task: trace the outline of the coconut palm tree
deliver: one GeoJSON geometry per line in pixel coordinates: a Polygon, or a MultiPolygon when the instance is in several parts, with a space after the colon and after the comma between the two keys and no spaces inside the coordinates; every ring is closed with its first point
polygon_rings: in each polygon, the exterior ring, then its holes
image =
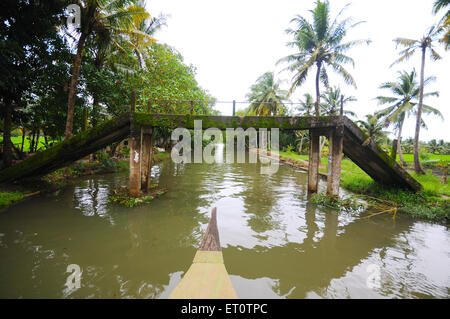
{"type": "Polygon", "coordinates": [[[419,153],[419,140],[420,128],[422,124],[422,120],[424,89],[424,75],[426,52],[428,48],[431,58],[434,61],[441,59],[441,56],[434,50],[434,45],[443,29],[439,26],[431,26],[428,31],[422,38],[418,40],[403,38],[397,38],[393,40],[397,46],[405,47],[400,53],[400,58],[395,61],[393,65],[409,59],[417,50],[420,50],[422,55],[421,63],[420,84],[419,100],[417,112],[415,135],[414,162],[415,172],[419,174],[425,174],[420,162],[419,153]]]}
{"type": "Polygon", "coordinates": [[[312,95],[308,93],[305,93],[304,95],[304,99],[299,101],[301,102],[297,108],[297,110],[300,114],[300,116],[311,116],[311,112],[314,105],[314,103],[312,95]]]}
{"type": "Polygon", "coordinates": [[[367,145],[372,141],[379,145],[380,145],[387,139],[387,135],[390,132],[384,131],[385,125],[380,119],[377,115],[372,115],[368,114],[366,117],[366,121],[359,120],[357,123],[360,128],[368,137],[363,143],[363,145],[367,145]]]}
{"type": "MultiPolygon", "coordinates": [[[[440,41],[444,43],[446,48],[446,50],[448,50],[450,43],[450,10],[449,8],[443,17],[441,23],[442,28],[445,33],[443,38],[440,41]]],[[[450,4],[450,0],[435,0],[435,2],[433,6],[433,13],[436,14],[443,9],[445,10],[450,4]]]]}
{"type": "MultiPolygon", "coordinates": [[[[340,112],[341,103],[342,101],[343,107],[346,103],[357,101],[357,100],[354,96],[344,97],[339,87],[328,87],[325,93],[321,94],[321,97],[324,102],[321,105],[321,113],[328,116],[338,116],[340,112]],[[342,95],[342,100],[340,99],[342,95]]],[[[356,117],[356,114],[352,111],[343,109],[344,114],[356,117]]]]}
{"type": "Polygon", "coordinates": [[[134,6],[137,0],[78,0],[78,4],[81,10],[81,19],[80,27],[74,31],[79,35],[76,41],[77,50],[74,62],[72,68],[72,75],[68,97],[68,106],[65,135],[67,139],[72,136],[73,124],[73,119],[77,84],[79,75],[83,52],[87,40],[92,36],[99,34],[130,34],[132,30],[135,33],[141,33],[133,29],[133,17],[137,16],[144,18],[149,16],[145,8],[134,6]]]}
{"type": "Polygon", "coordinates": [[[250,103],[249,111],[256,115],[264,116],[271,115],[275,116],[279,114],[283,114],[286,110],[283,100],[284,102],[287,98],[287,91],[280,89],[280,81],[275,81],[274,72],[267,72],[258,78],[255,84],[250,89],[250,93],[246,95],[250,103]]]}
{"type": "Polygon", "coordinates": [[[402,142],[401,146],[403,151],[407,154],[411,154],[413,152],[414,148],[414,139],[412,138],[408,138],[402,142]]]}
{"type": "Polygon", "coordinates": [[[450,5],[450,0],[435,0],[434,4],[433,5],[433,11],[435,14],[441,10],[441,9],[445,9],[446,7],[450,5]]]}
{"type": "Polygon", "coordinates": [[[296,145],[298,148],[298,153],[301,154],[302,154],[304,143],[306,146],[309,141],[309,137],[308,130],[303,130],[301,131],[295,131],[295,141],[296,145]]]}
{"type": "Polygon", "coordinates": [[[332,68],[337,74],[341,75],[346,83],[356,87],[355,81],[351,75],[344,67],[345,63],[354,66],[354,60],[346,54],[348,50],[356,46],[364,43],[369,44],[371,40],[356,40],[344,42],[347,31],[359,25],[361,22],[353,23],[351,17],[338,21],[346,6],[341,11],[332,22],[330,19],[330,6],[328,1],[322,1],[318,0],[314,9],[310,11],[313,17],[313,21],[309,22],[306,18],[298,15],[290,21],[296,24],[296,28],[286,30],[287,33],[293,35],[294,41],[287,44],[295,48],[297,52],[279,60],[278,63],[286,62],[290,64],[284,70],[295,72],[289,94],[306,80],[309,71],[316,65],[316,101],[315,110],[316,116],[320,116],[320,84],[321,80],[328,87],[328,80],[327,67],[332,68]]]}
{"type": "MultiPolygon", "coordinates": [[[[133,32],[130,33],[128,42],[130,46],[134,52],[138,60],[138,64],[140,69],[146,69],[144,54],[143,50],[149,48],[155,41],[154,37],[155,33],[161,29],[162,27],[167,25],[167,16],[161,13],[158,17],[144,18],[141,16],[134,16],[133,18],[134,28],[139,31],[139,33],[133,32]]],[[[145,8],[146,4],[146,0],[137,0],[137,6],[140,7],[145,8]]]]}
{"type": "MultiPolygon", "coordinates": [[[[420,87],[416,80],[416,72],[414,68],[410,73],[404,71],[400,72],[396,82],[385,82],[378,88],[390,90],[393,96],[377,96],[378,104],[383,105],[389,104],[389,106],[375,113],[381,118],[383,118],[386,125],[393,123],[397,132],[397,149],[400,160],[405,167],[407,164],[403,157],[401,140],[403,125],[406,117],[415,113],[420,95],[420,87]]],[[[423,112],[427,114],[432,113],[442,117],[442,114],[436,109],[427,105],[423,105],[423,112]]],[[[439,96],[439,92],[430,92],[424,94],[423,97],[432,96],[439,96]]],[[[433,77],[429,77],[424,80],[424,86],[436,79],[433,77]]]]}
{"type": "Polygon", "coordinates": [[[428,153],[435,154],[441,154],[443,148],[443,140],[441,140],[442,143],[438,143],[436,139],[431,139],[427,144],[427,149],[428,153]]]}
{"type": "MultiPolygon", "coordinates": [[[[299,113],[300,116],[311,116],[314,105],[314,103],[312,95],[308,93],[304,93],[304,99],[300,100],[300,104],[299,105],[296,109],[299,113]]],[[[304,142],[308,142],[309,135],[309,131],[307,130],[302,130],[298,131],[295,131],[295,135],[296,139],[295,142],[298,148],[298,153],[301,154],[302,152],[304,142]]]]}

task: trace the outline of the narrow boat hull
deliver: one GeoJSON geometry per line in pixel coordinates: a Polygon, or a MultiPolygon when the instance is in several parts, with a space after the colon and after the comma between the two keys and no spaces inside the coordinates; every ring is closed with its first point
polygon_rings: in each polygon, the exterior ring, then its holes
{"type": "Polygon", "coordinates": [[[197,251],[193,263],[179,284],[171,294],[169,298],[174,299],[236,299],[237,297],[236,293],[233,287],[227,271],[223,262],[222,252],[218,251],[197,251]]]}
{"type": "Polygon", "coordinates": [[[237,295],[233,287],[227,271],[225,267],[219,239],[216,217],[216,209],[213,208],[210,221],[200,247],[195,256],[192,265],[186,273],[181,281],[173,291],[168,299],[238,299],[237,295]]]}

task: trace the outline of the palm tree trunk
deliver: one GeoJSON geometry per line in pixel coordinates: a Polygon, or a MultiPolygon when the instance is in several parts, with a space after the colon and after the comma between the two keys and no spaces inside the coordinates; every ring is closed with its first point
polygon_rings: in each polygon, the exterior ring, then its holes
{"type": "Polygon", "coordinates": [[[8,167],[12,165],[12,156],[11,133],[12,111],[12,102],[10,101],[6,101],[5,104],[4,122],[3,143],[3,149],[4,167],[8,167]]]}
{"type": "Polygon", "coordinates": [[[35,138],[35,132],[34,128],[33,128],[30,134],[30,138],[29,153],[33,153],[35,138]]]}
{"type": "Polygon", "coordinates": [[[320,61],[317,65],[316,84],[316,100],[315,109],[316,117],[319,117],[320,115],[320,77],[321,65],[320,61]]]}
{"type": "Polygon", "coordinates": [[[305,135],[304,132],[301,132],[301,137],[299,149],[299,154],[301,155],[303,145],[304,135],[305,135]]]}
{"type": "Polygon", "coordinates": [[[65,138],[68,139],[72,137],[73,129],[73,121],[75,104],[77,83],[79,75],[82,57],[82,53],[83,51],[86,38],[86,33],[81,33],[78,43],[77,48],[77,52],[73,66],[73,71],[68,98],[68,106],[66,123],[65,138]]]}
{"type": "Polygon", "coordinates": [[[40,128],[38,128],[37,131],[37,137],[35,145],[35,152],[39,151],[38,150],[40,137],[40,128]]]}
{"type": "Polygon", "coordinates": [[[134,50],[136,55],[138,59],[138,65],[140,70],[142,70],[146,68],[145,62],[141,54],[138,50],[134,49],[136,50],[134,50]]]}
{"type": "Polygon", "coordinates": [[[87,109],[85,108],[83,108],[82,113],[82,120],[81,131],[84,132],[87,130],[87,121],[88,123],[87,115],[88,117],[87,113],[87,109]]]}
{"type": "Polygon", "coordinates": [[[415,172],[418,174],[425,174],[420,162],[419,153],[419,137],[421,122],[422,109],[423,105],[424,76],[425,58],[426,49],[424,46],[422,49],[422,60],[420,80],[420,91],[418,108],[417,113],[417,117],[415,134],[414,147],[414,160],[415,172]]]}
{"type": "Polygon", "coordinates": [[[93,97],[93,107],[92,109],[91,124],[93,128],[99,124],[99,103],[98,92],[94,91],[92,95],[93,97]]]}
{"type": "MultiPolygon", "coordinates": [[[[95,90],[93,93],[93,105],[91,122],[92,126],[93,127],[97,126],[98,122],[99,113],[98,110],[98,92],[95,90]]],[[[93,163],[95,159],[96,152],[95,152],[89,155],[89,163],[93,163]]],[[[99,65],[101,65],[100,62],[99,65]]]]}
{"type": "Polygon", "coordinates": [[[320,139],[320,149],[319,153],[320,155],[322,154],[322,150],[325,145],[327,138],[325,136],[321,136],[320,139]]]}
{"type": "Polygon", "coordinates": [[[22,129],[22,139],[21,148],[21,152],[23,152],[24,145],[26,134],[26,130],[24,126],[22,129]]]}
{"type": "Polygon", "coordinates": [[[406,167],[407,165],[406,161],[404,160],[403,153],[401,147],[401,140],[402,130],[404,122],[404,115],[399,123],[398,135],[397,142],[397,152],[401,161],[402,165],[406,167]]]}

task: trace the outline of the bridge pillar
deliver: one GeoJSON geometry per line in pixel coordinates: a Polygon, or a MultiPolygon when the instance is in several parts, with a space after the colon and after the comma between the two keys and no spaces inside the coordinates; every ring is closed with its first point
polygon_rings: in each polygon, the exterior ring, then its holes
{"type": "Polygon", "coordinates": [[[141,140],[139,137],[131,136],[129,144],[130,152],[130,161],[129,184],[129,191],[131,197],[139,197],[141,193],[141,163],[141,146],[140,148],[141,140]]]}
{"type": "Polygon", "coordinates": [[[140,161],[141,166],[140,170],[141,178],[141,185],[142,191],[146,192],[150,192],[151,178],[152,159],[153,145],[153,128],[149,127],[149,128],[142,127],[141,130],[141,163],[140,161]]]}
{"type": "Polygon", "coordinates": [[[134,126],[134,117],[136,101],[136,92],[133,88],[131,99],[130,108],[130,135],[129,144],[130,152],[129,156],[130,160],[129,181],[129,193],[131,197],[139,197],[141,193],[141,163],[140,165],[141,157],[141,138],[136,134],[134,126]]]}
{"type": "Polygon", "coordinates": [[[341,171],[341,165],[343,153],[343,141],[344,137],[343,132],[343,127],[338,127],[332,130],[329,135],[329,159],[332,161],[328,163],[329,170],[328,168],[327,189],[327,195],[330,196],[335,197],[339,196],[339,191],[341,171]]]}
{"type": "Polygon", "coordinates": [[[309,130],[310,140],[309,164],[308,169],[308,193],[317,193],[318,189],[319,174],[320,152],[320,134],[314,130],[309,130]]]}

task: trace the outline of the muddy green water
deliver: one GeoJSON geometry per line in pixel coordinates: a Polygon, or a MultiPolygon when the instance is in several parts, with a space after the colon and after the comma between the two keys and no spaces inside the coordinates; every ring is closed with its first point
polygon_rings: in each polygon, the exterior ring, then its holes
{"type": "Polygon", "coordinates": [[[0,214],[0,298],[167,298],[190,265],[209,220],[210,207],[218,207],[218,225],[225,263],[238,296],[246,298],[450,298],[450,232],[446,227],[414,220],[402,215],[395,220],[386,215],[364,220],[363,214],[347,214],[317,207],[308,203],[306,190],[307,174],[282,165],[277,172],[269,176],[260,174],[260,164],[174,164],[170,160],[152,168],[153,179],[170,191],[147,207],[126,208],[107,203],[107,197],[114,188],[127,183],[127,176],[123,174],[98,176],[77,181],[74,185],[53,193],[26,201],[0,214]],[[81,288],[69,290],[65,285],[69,275],[66,271],[69,264],[77,264],[82,268],[81,288]]]}

